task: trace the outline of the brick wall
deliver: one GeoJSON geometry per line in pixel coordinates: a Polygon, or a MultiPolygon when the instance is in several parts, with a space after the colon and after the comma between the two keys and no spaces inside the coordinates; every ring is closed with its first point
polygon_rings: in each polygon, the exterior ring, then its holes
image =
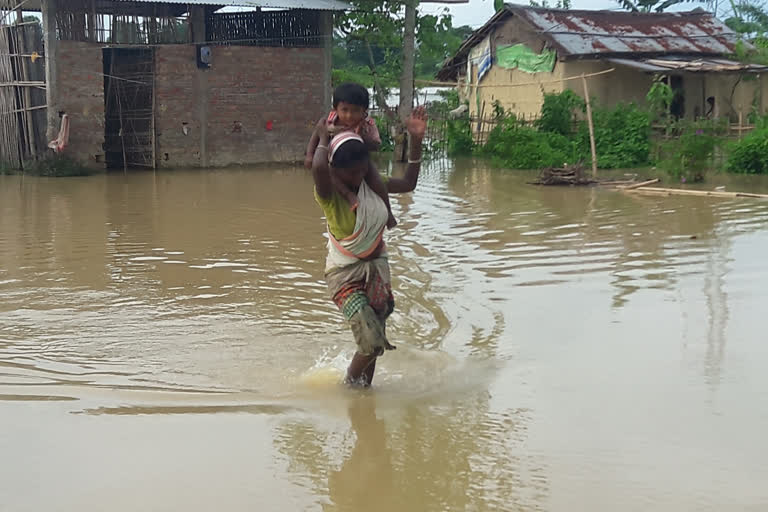
{"type": "Polygon", "coordinates": [[[66,153],[87,165],[95,167],[103,167],[104,119],[104,90],[102,45],[82,42],[59,41],[58,89],[60,109],[70,116],[70,138],[66,153]]]}
{"type": "Polygon", "coordinates": [[[156,91],[159,164],[164,167],[173,167],[203,165],[203,155],[209,166],[302,160],[307,141],[314,123],[328,108],[324,100],[323,49],[237,47],[214,47],[211,69],[197,70],[194,46],[162,46],[156,50],[156,91]],[[201,149],[201,132],[205,129],[205,146],[201,149]],[[183,123],[187,123],[185,136],[183,123]]]}
{"type": "Polygon", "coordinates": [[[327,108],[323,99],[323,49],[235,47],[219,47],[214,50],[212,68],[209,73],[210,101],[208,132],[210,162],[217,166],[236,163],[303,160],[306,144],[314,124],[327,108]],[[236,122],[242,125],[238,133],[236,122]],[[267,128],[270,121],[272,129],[267,128]]]}
{"type": "Polygon", "coordinates": [[[197,100],[200,94],[197,88],[197,79],[198,69],[196,65],[195,47],[188,45],[165,45],[156,47],[155,60],[155,90],[156,138],[158,161],[159,167],[193,167],[201,165],[201,128],[197,100]],[[186,123],[187,133],[183,132],[186,123]]]}
{"type": "MultiPolygon", "coordinates": [[[[301,160],[314,122],[330,108],[323,98],[325,90],[322,48],[214,47],[212,65],[207,71],[197,69],[194,45],[164,45],[156,47],[155,103],[158,165],[162,167],[216,166],[301,160]]],[[[104,120],[104,89],[102,44],[60,41],[59,90],[61,108],[71,116],[71,128],[69,154],[84,162],[103,166],[104,120]]]]}

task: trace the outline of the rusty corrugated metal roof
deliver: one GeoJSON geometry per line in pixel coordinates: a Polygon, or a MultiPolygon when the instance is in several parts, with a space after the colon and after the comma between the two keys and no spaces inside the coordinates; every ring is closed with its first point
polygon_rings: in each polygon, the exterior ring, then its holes
{"type": "Polygon", "coordinates": [[[446,61],[437,78],[443,80],[455,80],[460,68],[465,66],[470,50],[487,36],[498,26],[512,17],[517,17],[537,33],[556,50],[560,59],[579,58],[605,58],[610,57],[636,59],[657,56],[682,55],[717,57],[732,54],[740,37],[712,14],[701,10],[677,13],[638,13],[614,11],[559,10],[506,4],[505,9],[499,11],[482,27],[475,31],[462,45],[454,56],[446,61]]]}
{"type": "MultiPolygon", "coordinates": [[[[351,5],[345,1],[341,0],[116,0],[119,1],[137,1],[143,3],[164,3],[188,5],[200,5],[224,7],[228,6],[237,7],[255,7],[289,9],[330,10],[347,10],[351,9],[351,5]]],[[[40,11],[40,0],[27,0],[24,4],[24,10],[36,11],[40,11]]]]}
{"type": "Polygon", "coordinates": [[[552,42],[560,52],[562,57],[578,57],[609,54],[697,54],[720,55],[733,53],[740,37],[712,14],[700,10],[680,13],[642,13],[605,11],[555,10],[508,5],[507,9],[530,25],[533,29],[552,42]]]}

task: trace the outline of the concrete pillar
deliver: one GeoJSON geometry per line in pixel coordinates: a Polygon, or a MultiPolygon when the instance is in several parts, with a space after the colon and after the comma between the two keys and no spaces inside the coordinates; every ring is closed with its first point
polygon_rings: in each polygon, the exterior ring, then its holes
{"type": "Polygon", "coordinates": [[[58,131],[60,126],[57,71],[58,63],[58,40],[56,34],[56,16],[57,0],[41,0],[42,21],[45,58],[46,92],[47,114],[47,126],[46,135],[48,141],[54,140],[58,135],[58,131]]]}
{"type": "Polygon", "coordinates": [[[332,97],[332,67],[333,31],[333,12],[329,11],[320,11],[320,21],[322,42],[324,71],[323,77],[324,83],[324,90],[323,99],[325,103],[322,107],[324,109],[323,112],[331,107],[332,97]]]}
{"type": "MultiPolygon", "coordinates": [[[[209,161],[207,147],[207,132],[209,105],[209,90],[207,72],[206,70],[197,68],[194,87],[195,96],[198,106],[198,119],[200,126],[200,166],[205,167],[209,166],[209,161]]],[[[206,13],[205,6],[191,6],[190,13],[190,21],[195,51],[197,53],[197,44],[206,42],[205,19],[206,13]]],[[[192,56],[197,61],[197,55],[192,56]]]]}

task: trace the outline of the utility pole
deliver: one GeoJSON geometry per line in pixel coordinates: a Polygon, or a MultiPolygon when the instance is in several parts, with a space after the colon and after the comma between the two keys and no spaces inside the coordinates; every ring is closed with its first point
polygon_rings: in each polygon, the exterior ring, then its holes
{"type": "Polygon", "coordinates": [[[47,113],[47,126],[46,133],[47,141],[51,141],[57,138],[60,120],[59,119],[58,93],[57,88],[58,42],[56,32],[56,0],[41,0],[41,9],[42,13],[45,66],[46,95],[47,113]]]}
{"type": "Polygon", "coordinates": [[[405,4],[405,13],[403,39],[403,68],[400,81],[400,98],[398,111],[401,124],[399,132],[400,136],[395,149],[395,156],[397,161],[406,161],[408,146],[407,134],[404,128],[406,120],[410,117],[413,105],[414,87],[415,43],[416,13],[419,0],[407,0],[405,4]]]}

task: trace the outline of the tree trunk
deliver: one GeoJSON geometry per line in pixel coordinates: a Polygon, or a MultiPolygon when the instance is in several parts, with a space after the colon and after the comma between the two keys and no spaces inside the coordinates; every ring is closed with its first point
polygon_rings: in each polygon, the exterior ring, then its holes
{"type": "Polygon", "coordinates": [[[413,105],[414,85],[415,43],[416,13],[418,0],[408,0],[405,4],[405,14],[403,40],[403,67],[400,82],[400,92],[399,112],[400,125],[398,137],[396,137],[395,155],[396,161],[405,161],[407,153],[407,135],[404,128],[405,122],[411,114],[413,105]]]}
{"type": "Polygon", "coordinates": [[[387,105],[385,96],[380,83],[378,77],[375,61],[369,39],[365,39],[365,43],[369,58],[369,65],[373,77],[374,85],[374,94],[377,105],[391,121],[394,119],[395,115],[394,111],[387,105]]]}

